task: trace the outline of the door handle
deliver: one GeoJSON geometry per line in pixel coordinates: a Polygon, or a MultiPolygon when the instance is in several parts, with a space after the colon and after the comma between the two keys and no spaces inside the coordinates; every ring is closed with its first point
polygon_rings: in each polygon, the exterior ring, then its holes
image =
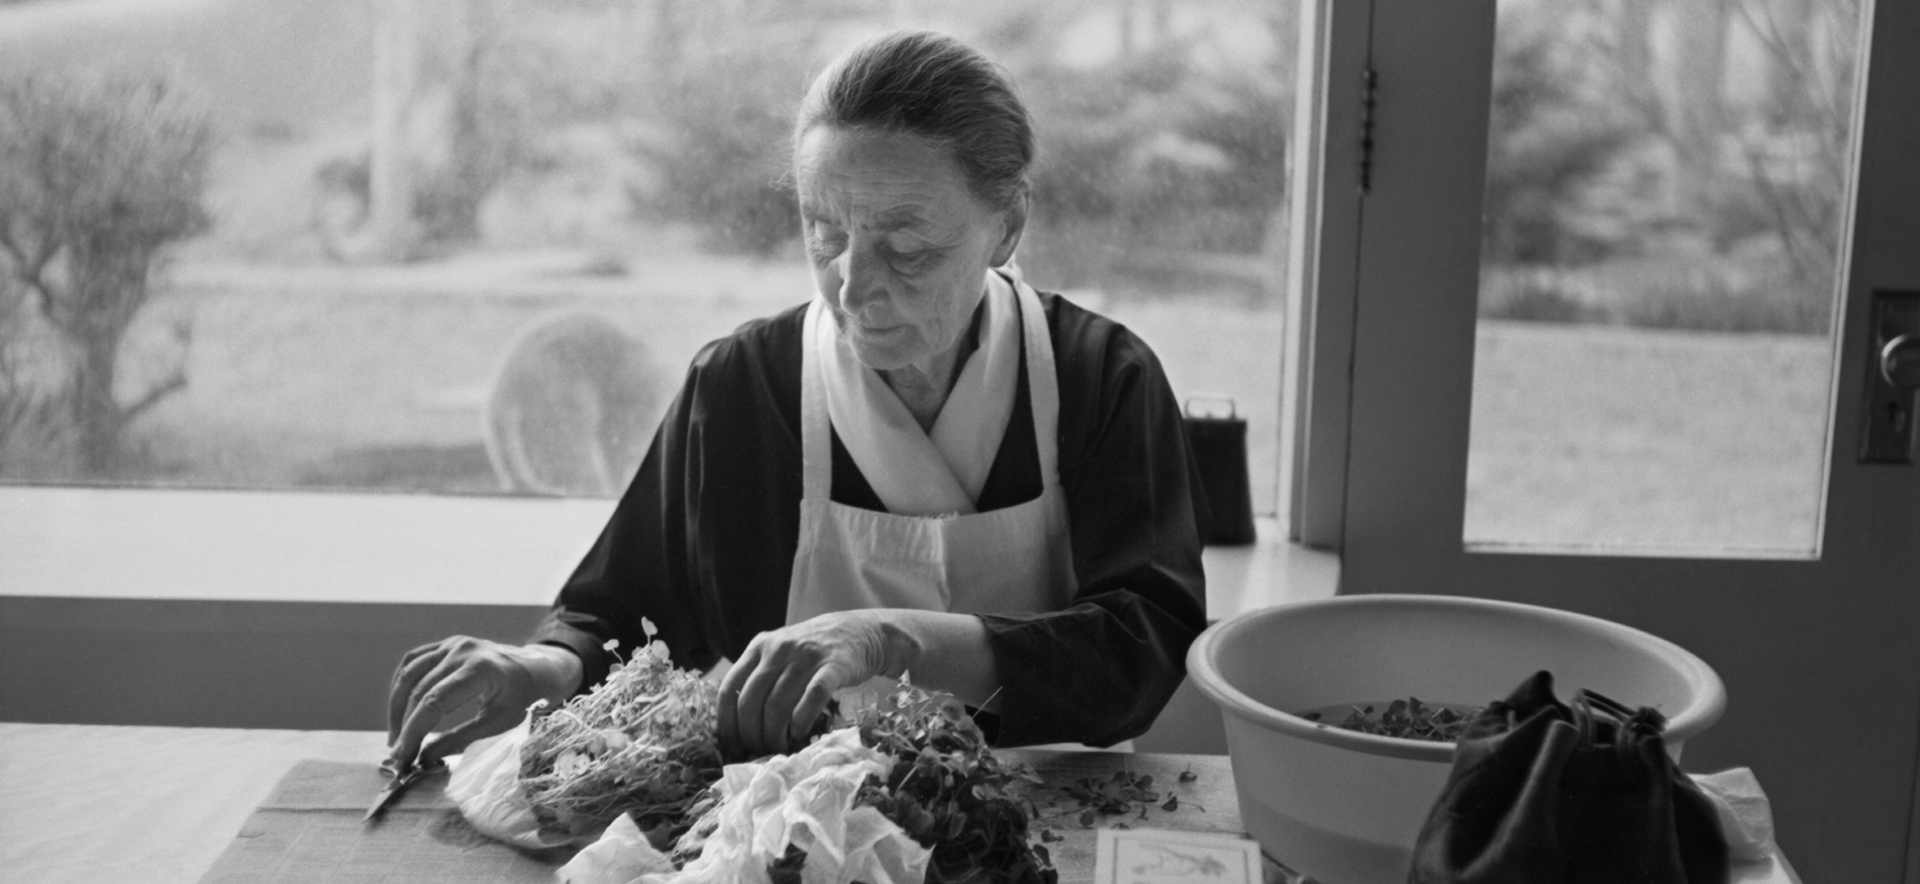
{"type": "Polygon", "coordinates": [[[1871,363],[1866,374],[1865,423],[1860,456],[1860,462],[1910,464],[1915,460],[1916,423],[1920,423],[1920,396],[1915,395],[1920,389],[1920,291],[1877,290],[1872,293],[1868,355],[1871,363]]]}
{"type": "Polygon", "coordinates": [[[1920,334],[1900,334],[1887,341],[1880,353],[1880,369],[1882,377],[1888,384],[1900,389],[1910,391],[1920,389],[1920,334]]]}

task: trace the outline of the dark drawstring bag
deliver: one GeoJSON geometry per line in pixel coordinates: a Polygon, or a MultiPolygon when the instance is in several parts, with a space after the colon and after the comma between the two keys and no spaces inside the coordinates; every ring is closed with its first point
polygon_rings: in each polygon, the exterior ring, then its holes
{"type": "Polygon", "coordinates": [[[1225,417],[1214,414],[1195,414],[1195,399],[1189,399],[1186,405],[1185,427],[1210,515],[1203,541],[1209,545],[1245,545],[1255,542],[1256,533],[1251,501],[1247,445],[1247,421],[1236,414],[1233,399],[1207,397],[1201,401],[1224,402],[1228,409],[1225,417]]]}
{"type": "Polygon", "coordinates": [[[1415,845],[1409,884],[1725,884],[1729,879],[1729,852],[1713,806],[1698,786],[1675,766],[1665,749],[1663,715],[1648,707],[1636,711],[1592,691],[1579,691],[1570,707],[1554,698],[1551,674],[1540,671],[1502,701],[1496,701],[1469,724],[1457,741],[1452,772],[1415,845]]]}

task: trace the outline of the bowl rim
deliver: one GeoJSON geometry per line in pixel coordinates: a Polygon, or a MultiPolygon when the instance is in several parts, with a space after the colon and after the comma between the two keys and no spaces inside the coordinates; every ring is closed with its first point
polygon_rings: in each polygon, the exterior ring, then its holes
{"type": "Polygon", "coordinates": [[[1669,743],[1682,742],[1702,732],[1719,719],[1726,708],[1726,687],[1716,672],[1701,658],[1675,643],[1639,629],[1602,618],[1554,608],[1500,600],[1431,594],[1364,594],[1281,604],[1245,611],[1215,623],[1199,634],[1188,650],[1186,665],[1193,682],[1227,713],[1294,737],[1369,754],[1403,759],[1451,763],[1456,744],[1367,734],[1313,721],[1263,705],[1227,682],[1219,673],[1217,659],[1222,642],[1232,634],[1269,619],[1292,615],[1304,610],[1332,607],[1400,606],[1409,605],[1487,610],[1532,617],[1603,632],[1669,661],[1701,689],[1699,700],[1669,717],[1664,735],[1669,743]]]}

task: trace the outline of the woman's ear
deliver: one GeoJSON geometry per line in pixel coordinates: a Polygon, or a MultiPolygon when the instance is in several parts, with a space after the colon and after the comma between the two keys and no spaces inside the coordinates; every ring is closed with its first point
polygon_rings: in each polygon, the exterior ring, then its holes
{"type": "Polygon", "coordinates": [[[993,268],[1003,267],[1012,257],[1023,234],[1028,215],[1029,195],[1027,190],[1023,188],[1017,195],[1003,216],[1003,235],[993,250],[989,264],[993,268]]]}

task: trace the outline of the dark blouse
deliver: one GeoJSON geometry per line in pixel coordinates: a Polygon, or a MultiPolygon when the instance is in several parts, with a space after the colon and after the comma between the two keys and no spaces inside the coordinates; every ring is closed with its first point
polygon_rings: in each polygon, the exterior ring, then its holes
{"type": "MultiPolygon", "coordinates": [[[[996,740],[1001,746],[1067,741],[1106,745],[1144,733],[1183,677],[1185,651],[1206,622],[1201,552],[1205,509],[1176,401],[1151,350],[1126,328],[1053,295],[1041,294],[1055,351],[1060,394],[1059,461],[1078,589],[1072,604],[1061,612],[982,615],[1002,682],[996,740]]],[[[568,647],[585,662],[587,686],[603,680],[611,661],[601,646],[610,637],[629,649],[642,642],[641,617],[652,619],[679,666],[706,668],[722,656],[737,658],[757,633],[782,627],[798,535],[802,478],[799,398],[803,305],[746,325],[702,349],[615,513],[562,590],[534,639],[568,647]]],[[[1041,494],[1041,477],[1023,358],[1011,420],[976,506],[983,512],[1030,501],[1041,494]]],[[[836,435],[832,441],[832,499],[842,504],[885,510],[836,435]]]]}

